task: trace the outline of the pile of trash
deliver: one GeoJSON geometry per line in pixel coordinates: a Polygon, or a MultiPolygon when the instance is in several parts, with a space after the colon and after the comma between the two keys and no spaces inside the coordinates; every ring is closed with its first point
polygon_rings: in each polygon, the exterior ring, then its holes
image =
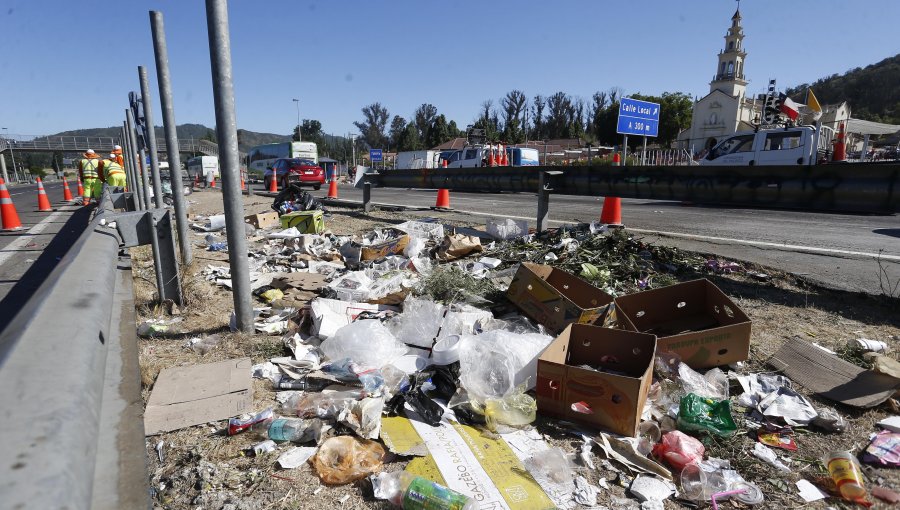
{"type": "MultiPolygon", "coordinates": [[[[273,405],[229,419],[226,434],[256,437],[247,455],[277,455],[277,466],[285,471],[309,464],[324,485],[341,485],[368,478],[375,497],[406,509],[597,507],[599,495],[613,483],[626,488],[631,498],[613,498],[613,508],[661,509],[671,497],[692,505],[732,503],[766,508],[765,489],[747,479],[730,460],[707,455],[708,438],[754,437],[753,455],[776,472],[796,472],[796,462],[784,453],[797,450],[796,435],[806,429],[841,435],[847,421],[831,408],[814,405],[795,385],[850,406],[869,407],[886,402],[900,386],[891,372],[847,368],[839,357],[812,344],[788,345],[771,358],[772,373],[747,373],[744,366],[750,351],[750,320],[733,301],[706,279],[675,283],[685,270],[736,271],[744,269],[646,244],[624,232],[593,224],[535,235],[507,222],[493,225],[494,240],[445,230],[438,222],[409,221],[358,237],[303,232],[294,227],[256,230],[250,256],[257,331],[281,336],[286,353],[242,371],[269,382],[276,395],[273,405]],[[825,382],[818,387],[814,366],[827,367],[849,378],[879,382],[841,396],[825,382]],[[539,416],[579,439],[582,448],[574,455],[550,444],[535,426],[539,416]],[[384,464],[397,457],[410,461],[404,471],[384,472],[384,464]],[[600,471],[616,473],[615,480],[597,476],[600,471]]],[[[879,423],[883,428],[859,457],[848,451],[832,451],[821,460],[831,478],[797,481],[797,494],[807,502],[832,496],[863,505],[900,496],[883,487],[867,488],[859,463],[900,466],[900,419],[879,423]]],[[[230,288],[228,267],[208,266],[208,280],[230,288]]],[[[193,339],[188,346],[200,353],[216,347],[218,340],[193,339]]],[[[854,343],[863,350],[877,343],[854,343]]]]}

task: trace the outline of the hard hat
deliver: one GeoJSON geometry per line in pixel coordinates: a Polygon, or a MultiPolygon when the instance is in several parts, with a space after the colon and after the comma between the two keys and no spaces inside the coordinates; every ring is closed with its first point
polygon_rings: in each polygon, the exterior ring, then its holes
{"type": "Polygon", "coordinates": [[[112,159],[116,159],[116,155],[111,153],[110,155],[109,153],[109,158],[112,159]]]}
{"type": "Polygon", "coordinates": [[[114,151],[116,150],[120,150],[123,148],[119,145],[115,145],[114,147],[114,151]]]}
{"type": "Polygon", "coordinates": [[[88,149],[85,153],[86,154],[92,154],[96,153],[91,149],[88,149]]]}

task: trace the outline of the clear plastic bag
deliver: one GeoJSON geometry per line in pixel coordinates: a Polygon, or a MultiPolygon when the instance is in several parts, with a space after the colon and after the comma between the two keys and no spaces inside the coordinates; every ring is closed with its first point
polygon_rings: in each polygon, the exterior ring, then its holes
{"type": "Polygon", "coordinates": [[[389,330],[378,320],[359,320],[337,330],[333,336],[322,343],[320,349],[329,359],[334,360],[349,358],[363,367],[379,368],[407,353],[408,349],[403,343],[399,342],[389,330]]]}
{"type": "Polygon", "coordinates": [[[494,330],[478,335],[462,335],[459,346],[460,358],[460,381],[471,397],[483,403],[489,398],[501,398],[510,394],[517,386],[524,385],[524,391],[533,388],[536,381],[537,359],[544,348],[552,341],[553,337],[536,333],[518,334],[503,330],[494,330]]]}
{"type": "Polygon", "coordinates": [[[327,439],[320,447],[317,453],[310,461],[318,476],[323,483],[331,485],[343,485],[363,478],[381,470],[385,453],[384,449],[378,442],[360,439],[353,436],[338,436],[327,439]]]}
{"type": "Polygon", "coordinates": [[[534,455],[526,460],[525,464],[528,471],[535,475],[541,476],[561,484],[573,483],[575,475],[575,467],[574,463],[571,459],[564,451],[559,448],[550,448],[534,455]]]}
{"type": "Polygon", "coordinates": [[[484,414],[488,429],[492,431],[498,431],[504,426],[518,428],[532,423],[536,417],[537,405],[534,398],[524,393],[524,389],[520,387],[519,390],[501,399],[488,399],[484,406],[484,414]]]}
{"type": "Polygon", "coordinates": [[[431,348],[434,340],[438,333],[446,310],[445,306],[428,299],[409,298],[403,302],[403,313],[388,321],[387,327],[396,337],[400,341],[408,345],[431,348]]]}

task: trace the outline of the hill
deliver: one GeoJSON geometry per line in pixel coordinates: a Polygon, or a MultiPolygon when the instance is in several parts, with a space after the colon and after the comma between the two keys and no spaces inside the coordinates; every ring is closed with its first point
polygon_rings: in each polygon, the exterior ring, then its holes
{"type": "Polygon", "coordinates": [[[807,87],[811,87],[820,103],[825,104],[846,101],[850,104],[852,116],[861,119],[900,125],[900,61],[900,54],[865,67],[852,69],[841,75],[836,74],[818,80],[811,84],[802,84],[788,89],[786,94],[798,98],[802,101],[805,97],[807,87]]]}
{"type": "MultiPolygon", "coordinates": [[[[290,135],[283,135],[271,133],[263,133],[246,130],[238,129],[239,149],[245,152],[253,146],[264,144],[290,141],[290,135]]],[[[177,126],[176,131],[179,139],[204,139],[215,141],[215,130],[200,124],[183,124],[177,126]]],[[[67,131],[48,136],[80,136],[103,137],[117,137],[121,135],[121,127],[109,127],[107,128],[92,128],[67,131]]],[[[158,125],[155,129],[158,140],[164,138],[164,128],[158,125]]]]}

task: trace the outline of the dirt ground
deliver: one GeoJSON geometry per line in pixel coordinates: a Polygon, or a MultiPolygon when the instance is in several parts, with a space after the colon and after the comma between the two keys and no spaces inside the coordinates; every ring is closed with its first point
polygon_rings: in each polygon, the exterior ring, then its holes
{"type": "MultiPolygon", "coordinates": [[[[374,500],[366,481],[335,487],[323,486],[308,465],[292,470],[281,470],[274,465],[279,451],[252,458],[243,452],[257,441],[247,435],[224,436],[225,421],[207,424],[146,438],[154,508],[177,509],[187,508],[222,509],[390,508],[386,503],[374,500]],[[162,441],[162,461],[156,446],[162,441]]],[[[887,341],[896,353],[900,345],[900,300],[837,292],[814,287],[795,277],[766,269],[774,278],[763,283],[740,275],[703,274],[730,296],[753,321],[751,359],[738,370],[742,373],[770,371],[765,361],[785,341],[800,338],[837,350],[853,339],[862,337],[887,341]]],[[[213,286],[198,273],[208,264],[227,265],[227,253],[205,251],[205,234],[191,232],[195,261],[182,272],[186,303],[174,317],[180,319],[165,335],[140,339],[143,396],[146,402],[160,369],[248,356],[256,364],[286,353],[279,336],[235,334],[227,329],[232,302],[231,291],[213,286]],[[224,340],[203,356],[184,346],[188,338],[218,333],[224,340]]],[[[841,501],[833,498],[808,505],[798,495],[794,482],[802,478],[813,480],[824,475],[821,457],[834,449],[858,451],[867,445],[876,421],[895,413],[886,405],[863,412],[811,396],[815,406],[836,408],[850,423],[843,434],[826,434],[801,428],[795,437],[799,449],[795,452],[778,451],[793,460],[793,471],[784,476],[751,455],[754,439],[746,434],[740,413],[734,412],[740,432],[729,439],[706,439],[707,455],[727,459],[746,479],[757,484],[767,496],[762,508],[850,508],[841,501]]],[[[348,208],[329,207],[325,227],[337,234],[361,234],[378,227],[436,213],[374,211],[367,214],[348,208]]],[[[156,305],[152,261],[148,247],[132,250],[138,323],[150,318],[171,318],[168,307],[156,305]]],[[[610,490],[600,490],[599,505],[615,509],[615,498],[628,497],[616,471],[580,469],[593,484],[602,476],[610,481],[610,490]]],[[[580,439],[565,433],[554,421],[539,417],[535,425],[550,443],[574,453],[580,446],[580,439]]],[[[188,196],[189,216],[222,213],[221,194],[204,190],[188,196]]],[[[900,475],[893,470],[865,467],[867,483],[900,491],[900,475]]],[[[277,404],[269,381],[254,379],[254,401],[256,411],[277,404]]],[[[245,214],[269,210],[271,197],[245,197],[245,214]]],[[[393,457],[384,466],[389,471],[403,469],[408,459],[393,457]]],[[[664,508],[689,508],[673,500],[667,500],[664,508]]],[[[481,227],[483,221],[473,217],[470,226],[481,227]]],[[[722,507],[745,508],[733,501],[722,507]]],[[[887,507],[879,501],[874,508],[887,507]]]]}

